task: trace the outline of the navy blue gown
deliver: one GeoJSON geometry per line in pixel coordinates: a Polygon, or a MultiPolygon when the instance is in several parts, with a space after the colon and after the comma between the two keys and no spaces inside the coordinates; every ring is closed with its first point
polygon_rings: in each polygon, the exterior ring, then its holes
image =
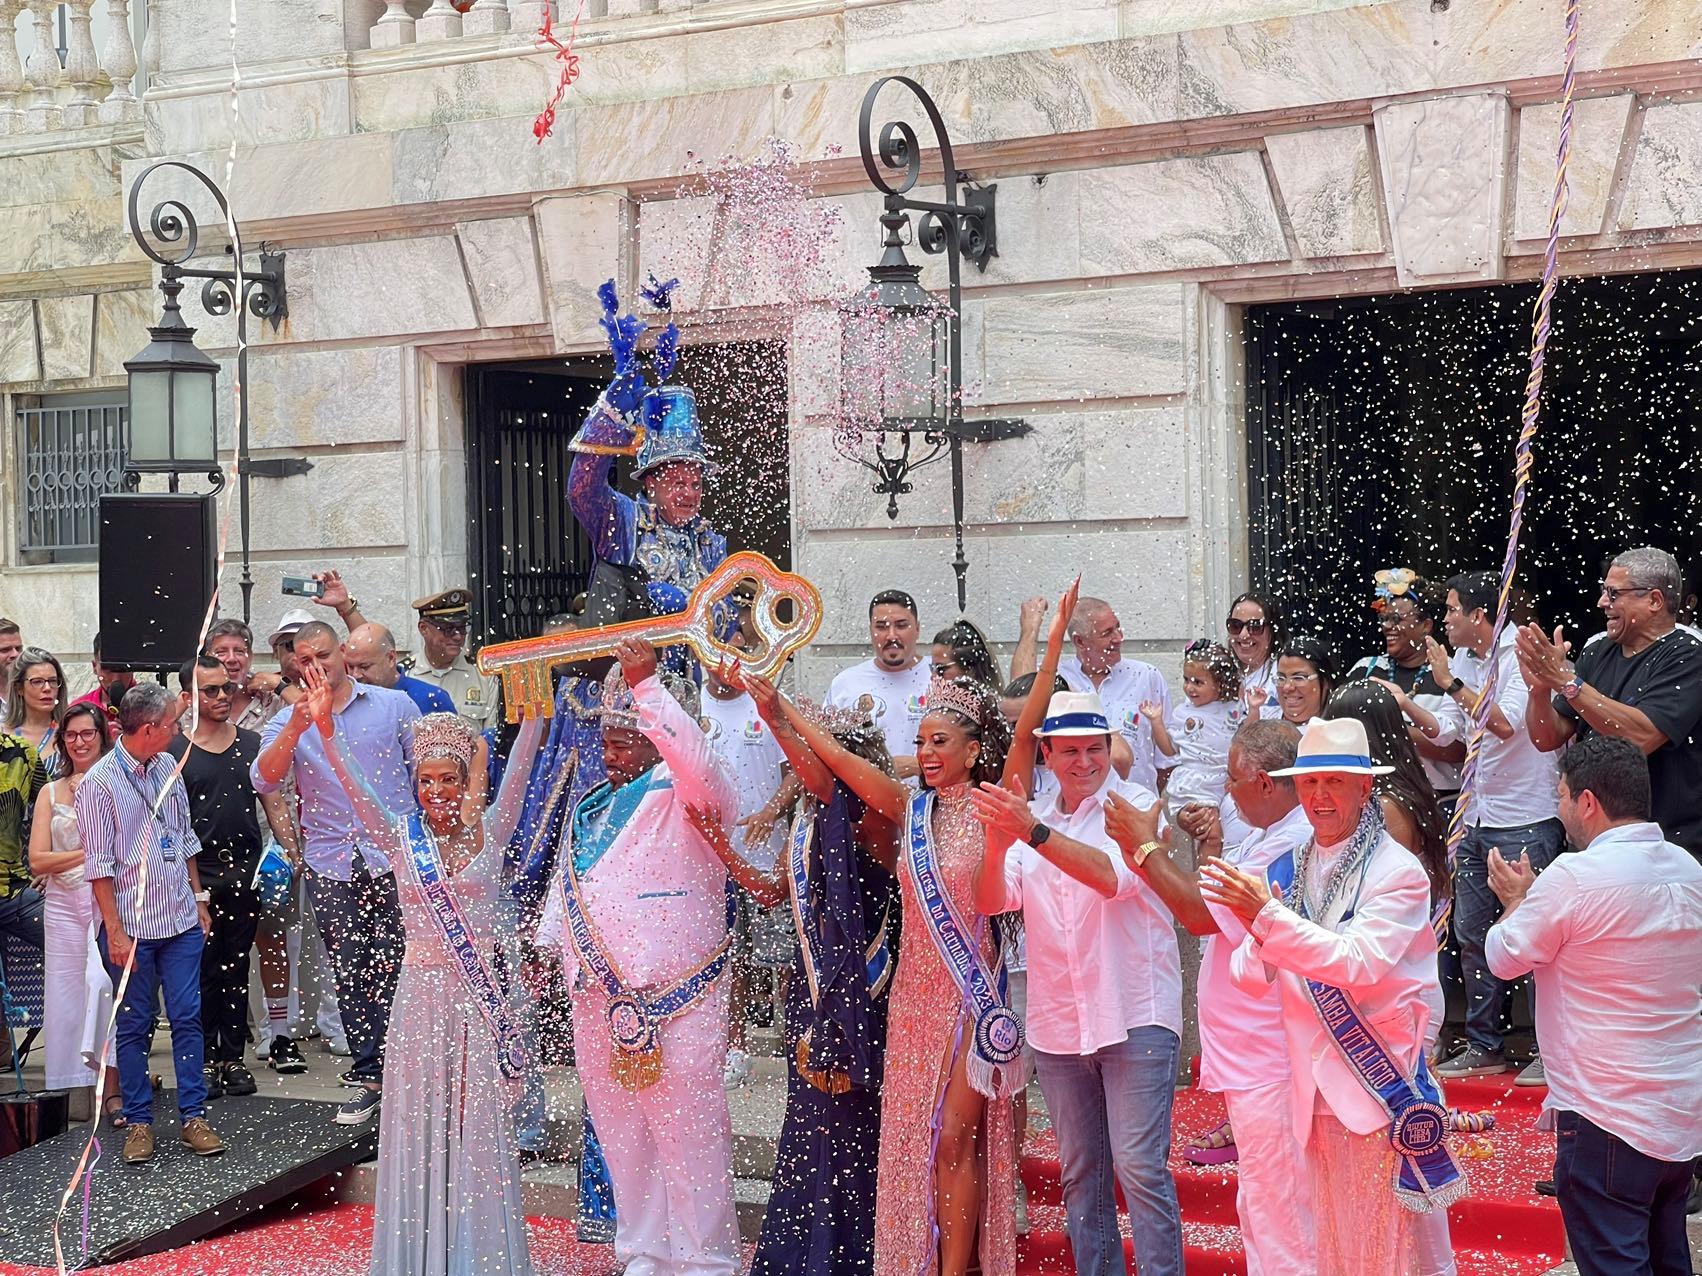
{"type": "Polygon", "coordinates": [[[836,784],[832,800],[815,814],[808,877],[816,924],[813,941],[820,999],[813,1005],[802,945],[794,959],[786,1007],[788,1097],[770,1201],[751,1267],[751,1276],[865,1276],[873,1271],[875,1203],[880,1122],[880,1089],[887,1026],[886,977],[871,981],[869,951],[886,925],[886,971],[896,959],[898,900],[896,879],[858,844],[853,833],[864,808],[842,785],[836,784]],[[817,1078],[838,1077],[837,1094],[821,1089],[799,1069],[799,1043],[808,1033],[807,1064],[817,1078]]]}

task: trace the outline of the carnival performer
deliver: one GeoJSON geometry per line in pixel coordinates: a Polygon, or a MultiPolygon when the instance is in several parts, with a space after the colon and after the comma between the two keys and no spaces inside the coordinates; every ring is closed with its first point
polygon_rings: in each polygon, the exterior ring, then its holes
{"type": "Polygon", "coordinates": [[[1292,774],[1313,835],[1295,854],[1288,890],[1217,857],[1202,868],[1202,894],[1240,917],[1250,933],[1231,957],[1231,977],[1248,994],[1263,996],[1278,987],[1292,1071],[1290,1102],[1296,1137],[1304,1146],[1315,1209],[1319,1272],[1327,1276],[1408,1276],[1418,1270],[1416,1214],[1445,1208],[1466,1193],[1465,1178],[1445,1145],[1446,1115],[1423,1058],[1430,1017],[1429,991],[1438,981],[1436,945],[1430,926],[1430,885],[1421,862],[1387,832],[1372,780],[1389,769],[1373,765],[1366,730],[1356,718],[1310,722],[1302,738],[1294,767],[1269,772],[1273,778],[1292,774]]]}
{"type": "MultiPolygon", "coordinates": [[[[868,1276],[873,1272],[881,1090],[887,1028],[887,994],[894,958],[898,920],[897,828],[838,781],[788,722],[785,703],[771,682],[752,674],[717,674],[748,691],[804,788],[806,799],[775,869],[762,872],[738,855],[723,827],[705,818],[698,824],[733,876],[765,908],[789,900],[798,941],[786,1004],[787,1102],[771,1194],[751,1269],[752,1276],[868,1276]]],[[[803,710],[843,748],[888,775],[893,768],[884,738],[868,713],[831,708],[803,710]]]]}
{"type": "MultiPolygon", "coordinates": [[[[638,571],[651,608],[659,615],[684,610],[693,588],[728,556],[726,539],[701,515],[704,481],[711,470],[691,389],[666,383],[677,360],[679,329],[670,321],[657,342],[653,363],[656,386],[648,387],[636,348],[649,326],[636,315],[619,316],[619,299],[612,279],[597,290],[603,309],[602,325],[615,360],[615,373],[570,445],[576,453],[568,479],[571,511],[588,534],[598,561],[638,571]],[[629,497],[612,486],[614,457],[636,454],[633,476],[643,490],[639,497],[629,497]]],[[[668,310],[673,282],[657,285],[653,278],[643,295],[661,310],[668,310]]],[[[595,624],[627,618],[623,615],[593,614],[595,624]]],[[[598,583],[594,578],[590,608],[596,614],[598,583]]]]}
{"type": "Polygon", "coordinates": [[[786,721],[810,749],[870,809],[898,826],[903,908],[911,929],[895,972],[889,1003],[889,1031],[883,1087],[874,1256],[877,1276],[959,1276],[975,1266],[986,1276],[1011,1276],[1015,1268],[1015,1149],[1012,1096],[1021,1081],[1022,1033],[1009,1005],[1001,934],[974,907],[973,877],[982,859],[985,838],[970,798],[975,784],[999,779],[1011,735],[993,693],[966,678],[932,681],[915,746],[921,789],[917,792],[845,748],[793,706],[784,705],[786,721]]]}
{"type": "Polygon", "coordinates": [[[474,728],[458,715],[438,712],[421,718],[413,726],[413,778],[420,809],[402,813],[387,807],[336,738],[331,685],[317,666],[303,665],[305,694],[292,713],[318,727],[328,761],[370,839],[386,848],[394,865],[407,943],[388,1026],[386,1101],[381,1110],[371,1276],[526,1276],[531,1273],[511,1112],[513,1098],[528,1064],[492,962],[504,848],[517,822],[529,768],[546,724],[531,717],[521,729],[497,801],[478,822],[467,824],[462,813],[478,740],[474,728]]]}
{"type": "Polygon", "coordinates": [[[695,719],[696,687],[659,669],[655,648],[630,637],[620,643],[603,691],[603,756],[608,778],[579,801],[561,850],[562,890],[553,892],[538,930],[538,943],[560,942],[573,985],[576,1059],[586,1099],[612,1176],[617,1210],[616,1257],[630,1272],[668,1276],[734,1276],[741,1265],[733,1197],[731,1118],[722,1079],[728,1007],[729,901],[727,870],[687,815],[692,806],[722,823],[736,818],[736,787],[695,719]]]}

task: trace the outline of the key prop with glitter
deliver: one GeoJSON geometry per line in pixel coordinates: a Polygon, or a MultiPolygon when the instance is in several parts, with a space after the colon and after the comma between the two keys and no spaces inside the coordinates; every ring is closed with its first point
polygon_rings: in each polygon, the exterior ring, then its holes
{"type": "Polygon", "coordinates": [[[655,646],[686,645],[707,667],[736,662],[761,677],[773,678],[789,657],[812,640],[821,623],[823,608],[820,594],[808,580],[780,569],[762,554],[747,550],[728,557],[695,588],[684,611],[590,630],[559,633],[487,646],[476,660],[480,672],[501,677],[509,721],[553,713],[552,665],[612,656],[621,640],[640,637],[655,646]],[[750,651],[735,649],[717,637],[716,606],[748,582],[756,585],[748,605],[760,646],[750,651]],[[791,616],[783,620],[779,609],[790,602],[791,616]]]}
{"type": "MultiPolygon", "coordinates": [[[[1560,229],[1569,200],[1568,173],[1572,147],[1575,78],[1581,0],[1567,0],[1565,9],[1561,109],[1554,180],[1540,288],[1533,308],[1530,362],[1519,433],[1515,448],[1515,470],[1509,532],[1502,566],[1495,623],[1489,643],[1485,685],[1479,690],[1461,773],[1461,783],[1448,833],[1447,850],[1450,869],[1466,834],[1470,808],[1476,793],[1481,751],[1495,699],[1501,637],[1507,623],[1511,591],[1516,576],[1523,515],[1534,458],[1534,441],[1538,430],[1547,345],[1551,329],[1551,305],[1557,284],[1560,229]]],[[[1445,897],[1435,909],[1432,923],[1439,945],[1446,942],[1451,916],[1451,897],[1445,897]]]]}

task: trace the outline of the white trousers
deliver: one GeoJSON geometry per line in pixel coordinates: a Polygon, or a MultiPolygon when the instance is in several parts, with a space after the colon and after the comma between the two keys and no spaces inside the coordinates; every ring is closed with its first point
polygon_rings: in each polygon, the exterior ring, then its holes
{"type": "Polygon", "coordinates": [[[1310,1180],[1301,1144],[1294,1137],[1287,1081],[1255,1089],[1230,1091],[1223,1093],[1238,1152],[1236,1202],[1246,1257],[1247,1276],[1312,1276],[1317,1270],[1316,1239],[1310,1180]]]}
{"type": "Polygon", "coordinates": [[[112,1007],[112,986],[94,942],[94,909],[91,890],[84,882],[68,889],[50,877],[44,891],[44,1003],[43,1044],[46,1088],[65,1089],[91,1085],[97,1080],[97,1057],[113,1063],[113,1041],[106,1033],[112,1007]]]}
{"type": "Polygon", "coordinates": [[[741,1264],[733,1191],[731,1120],[723,1079],[730,981],[724,975],[701,1002],[660,1029],[663,1057],[661,1081],[645,1089],[630,1092],[613,1079],[605,994],[600,991],[579,991],[573,998],[575,1049],[580,1081],[612,1179],[617,1217],[616,1256],[628,1276],[737,1276],[741,1264]]]}

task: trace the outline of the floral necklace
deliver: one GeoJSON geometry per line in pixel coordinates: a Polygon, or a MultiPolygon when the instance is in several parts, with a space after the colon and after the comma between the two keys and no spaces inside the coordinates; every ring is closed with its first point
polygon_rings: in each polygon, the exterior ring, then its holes
{"type": "Polygon", "coordinates": [[[1350,842],[1330,871],[1317,900],[1313,901],[1307,888],[1308,872],[1316,847],[1315,837],[1307,840],[1296,857],[1291,905],[1300,916],[1320,922],[1338,898],[1349,876],[1364,869],[1374,848],[1380,840],[1385,828],[1380,802],[1373,792],[1366,804],[1350,842]]]}

